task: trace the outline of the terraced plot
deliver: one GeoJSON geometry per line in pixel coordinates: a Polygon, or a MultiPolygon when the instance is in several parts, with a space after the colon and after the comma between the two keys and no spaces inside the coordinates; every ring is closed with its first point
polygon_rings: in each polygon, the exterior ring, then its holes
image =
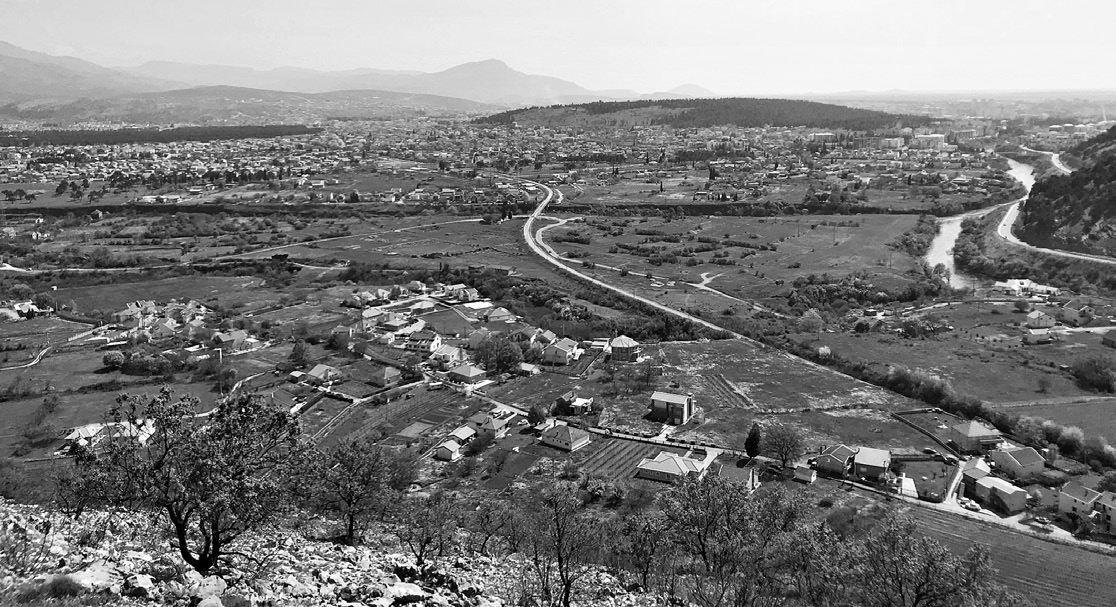
{"type": "Polygon", "coordinates": [[[1052,543],[990,525],[925,508],[915,507],[906,513],[917,521],[921,530],[959,552],[967,550],[974,541],[985,546],[991,551],[993,566],[998,569],[1001,581],[1013,590],[1032,600],[1035,604],[1080,607],[1109,607],[1116,604],[1116,587],[1111,574],[1116,564],[1116,558],[1084,550],[1076,547],[1052,543]]]}
{"type": "Polygon", "coordinates": [[[662,451],[684,454],[686,450],[622,439],[595,438],[592,445],[596,446],[596,451],[589,456],[581,466],[584,473],[616,479],[629,479],[635,475],[637,465],[643,458],[652,457],[662,451]]]}

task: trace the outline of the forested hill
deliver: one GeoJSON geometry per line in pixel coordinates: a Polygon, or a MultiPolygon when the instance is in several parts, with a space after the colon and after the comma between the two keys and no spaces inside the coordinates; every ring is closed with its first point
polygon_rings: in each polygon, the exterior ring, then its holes
{"type": "Polygon", "coordinates": [[[514,123],[545,126],[612,126],[667,125],[683,128],[698,128],[732,124],[743,127],[774,126],[800,126],[831,129],[870,130],[898,126],[916,126],[928,122],[926,117],[899,115],[802,100],[745,98],[722,98],[718,99],[697,99],[600,102],[572,105],[526,108],[504,112],[475,120],[479,124],[509,124],[514,123]]]}
{"type": "Polygon", "coordinates": [[[1036,245],[1111,256],[1116,256],[1116,127],[1077,146],[1074,151],[1085,165],[1070,174],[1049,177],[1036,182],[1029,200],[1023,205],[1023,216],[1019,234],[1026,241],[1036,245]]]}

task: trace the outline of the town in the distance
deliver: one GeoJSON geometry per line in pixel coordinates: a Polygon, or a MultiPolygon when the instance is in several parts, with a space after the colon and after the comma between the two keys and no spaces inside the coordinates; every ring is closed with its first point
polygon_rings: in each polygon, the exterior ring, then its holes
{"type": "Polygon", "coordinates": [[[1116,94],[851,94],[792,99],[714,98],[697,87],[638,97],[561,97],[499,61],[464,65],[456,73],[378,76],[377,87],[280,93],[262,84],[193,82],[184,66],[164,66],[164,85],[139,67],[112,80],[91,68],[5,44],[0,53],[16,84],[0,85],[0,497],[0,595],[21,604],[330,605],[1050,605],[1116,604],[1116,443],[1116,246],[1116,125],[1104,107],[1116,94]],[[32,94],[21,78],[70,82],[32,94]]]}

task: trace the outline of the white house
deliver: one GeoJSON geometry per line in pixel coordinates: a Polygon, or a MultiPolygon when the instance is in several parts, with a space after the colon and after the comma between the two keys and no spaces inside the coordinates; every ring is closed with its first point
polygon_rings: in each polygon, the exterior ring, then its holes
{"type": "Polygon", "coordinates": [[[587,445],[591,442],[591,437],[590,433],[583,430],[566,425],[556,425],[542,432],[541,438],[541,442],[559,449],[570,452],[575,451],[587,445]]]}
{"type": "Polygon", "coordinates": [[[1058,509],[1061,514],[1067,516],[1085,518],[1091,516],[1100,493],[1071,480],[1063,486],[1059,493],[1058,509]]]}
{"type": "Polygon", "coordinates": [[[989,454],[990,459],[1002,470],[1012,477],[1019,479],[1026,478],[1041,473],[1045,467],[1045,460],[1036,450],[1030,447],[1016,447],[1014,448],[992,450],[989,454]]]}
{"type": "Polygon", "coordinates": [[[1056,322],[1054,317],[1048,315],[1041,311],[1036,310],[1027,314],[1026,327],[1034,329],[1052,328],[1056,322]]]}

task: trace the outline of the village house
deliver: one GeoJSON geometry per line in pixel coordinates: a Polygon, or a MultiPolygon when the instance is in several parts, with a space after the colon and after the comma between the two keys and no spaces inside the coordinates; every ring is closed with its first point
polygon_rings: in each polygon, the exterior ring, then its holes
{"type": "Polygon", "coordinates": [[[1002,435],[998,430],[984,423],[974,420],[955,425],[950,428],[950,439],[962,452],[975,453],[994,448],[1002,441],[1002,435]]]}
{"type": "Polygon", "coordinates": [[[310,370],[306,372],[305,376],[307,381],[316,385],[320,385],[338,380],[342,378],[343,374],[340,370],[325,364],[317,364],[310,370]]]}
{"type": "Polygon", "coordinates": [[[1116,329],[1110,330],[1104,333],[1101,341],[1102,345],[1113,348],[1116,348],[1116,329]]]}
{"type": "Polygon", "coordinates": [[[141,445],[145,444],[155,432],[155,425],[153,420],[145,420],[138,425],[127,422],[93,423],[73,428],[63,440],[63,445],[54,453],[58,456],[73,455],[82,450],[96,452],[102,450],[108,442],[123,440],[132,440],[141,445]]]}
{"type": "Polygon", "coordinates": [[[1008,514],[1014,514],[1022,511],[1026,508],[1027,492],[1021,488],[994,476],[986,476],[976,481],[975,492],[976,498],[993,509],[1002,511],[1008,514]]]}
{"type": "Polygon", "coordinates": [[[684,396],[657,391],[651,395],[650,410],[650,416],[651,420],[677,425],[685,425],[694,414],[694,401],[692,392],[684,396]]]}
{"type": "Polygon", "coordinates": [[[555,407],[556,411],[560,412],[565,415],[584,415],[591,412],[594,400],[592,397],[588,398],[583,398],[577,397],[575,392],[570,391],[556,398],[555,407]]]}
{"type": "Polygon", "coordinates": [[[817,470],[832,476],[843,478],[847,475],[851,468],[853,456],[857,453],[854,449],[845,445],[840,444],[827,447],[816,457],[815,466],[817,470]]]}
{"type": "Polygon", "coordinates": [[[435,458],[443,461],[454,462],[460,460],[463,456],[462,445],[452,439],[447,439],[437,446],[434,452],[435,458]]]}
{"type": "Polygon", "coordinates": [[[494,412],[489,414],[484,415],[483,419],[477,424],[477,434],[489,437],[493,439],[498,439],[506,436],[510,429],[509,423],[510,419],[509,416],[494,412]]]}
{"type": "Polygon", "coordinates": [[[401,376],[401,372],[393,366],[384,365],[372,370],[369,374],[369,382],[373,385],[382,388],[392,387],[399,383],[401,376]]]}
{"type": "Polygon", "coordinates": [[[486,372],[482,369],[470,364],[464,364],[450,370],[447,375],[450,380],[458,383],[469,384],[477,383],[484,380],[486,376],[486,372]]]}
{"type": "Polygon", "coordinates": [[[1033,329],[1044,329],[1052,328],[1056,323],[1056,319],[1040,311],[1036,310],[1027,314],[1026,327],[1033,329]]]}
{"type": "Polygon", "coordinates": [[[464,350],[455,346],[446,345],[442,345],[431,354],[430,359],[435,366],[444,370],[455,367],[463,363],[467,360],[467,356],[464,350]]]}
{"type": "Polygon", "coordinates": [[[622,335],[611,340],[609,344],[611,352],[611,360],[618,362],[635,362],[639,357],[640,352],[639,343],[635,340],[629,337],[622,335]]]}
{"type": "Polygon", "coordinates": [[[671,483],[690,476],[701,478],[705,475],[712,461],[709,457],[698,459],[666,451],[663,451],[653,458],[644,458],[637,466],[636,477],[671,483]]]}
{"type": "Polygon", "coordinates": [[[865,447],[860,447],[853,459],[854,475],[859,478],[872,481],[885,480],[891,462],[891,452],[887,450],[865,447]]]}
{"type": "Polygon", "coordinates": [[[540,439],[542,443],[565,451],[572,452],[577,450],[587,445],[591,442],[591,437],[590,433],[583,430],[562,424],[553,426],[543,432],[540,439]]]}
{"type": "Polygon", "coordinates": [[[239,351],[245,348],[245,343],[248,337],[246,332],[242,330],[234,330],[227,332],[218,332],[213,335],[212,340],[213,345],[225,352],[232,352],[239,351]]]}
{"type": "Polygon", "coordinates": [[[545,347],[542,354],[542,361],[552,365],[567,365],[581,357],[582,351],[574,341],[568,338],[563,338],[545,347]]]}
{"type": "Polygon", "coordinates": [[[1059,490],[1058,509],[1060,514],[1068,518],[1086,518],[1091,517],[1097,501],[1101,494],[1094,490],[1084,486],[1075,481],[1069,481],[1059,490]]]}
{"type": "Polygon", "coordinates": [[[1099,495],[1094,505],[1095,514],[1094,521],[1100,529],[1108,533],[1112,532],[1116,526],[1116,493],[1109,491],[1105,491],[1099,495]]]}
{"type": "Polygon", "coordinates": [[[1093,307],[1086,303],[1081,301],[1070,301],[1063,306],[1059,311],[1059,316],[1064,323],[1071,324],[1078,326],[1088,323],[1095,315],[1095,311],[1093,307]]]}
{"type": "Polygon", "coordinates": [[[513,321],[516,319],[516,315],[507,310],[506,308],[498,307],[489,310],[483,314],[484,321],[492,323],[513,321]]]}
{"type": "Polygon", "coordinates": [[[409,351],[419,352],[425,356],[437,351],[442,345],[442,339],[440,335],[433,331],[423,330],[411,333],[405,343],[405,349],[409,351]]]}
{"type": "Polygon", "coordinates": [[[1036,450],[1030,447],[1016,447],[1005,449],[997,449],[990,452],[989,457],[997,466],[1001,470],[1013,478],[1024,479],[1041,473],[1045,467],[1045,460],[1036,450]]]}

